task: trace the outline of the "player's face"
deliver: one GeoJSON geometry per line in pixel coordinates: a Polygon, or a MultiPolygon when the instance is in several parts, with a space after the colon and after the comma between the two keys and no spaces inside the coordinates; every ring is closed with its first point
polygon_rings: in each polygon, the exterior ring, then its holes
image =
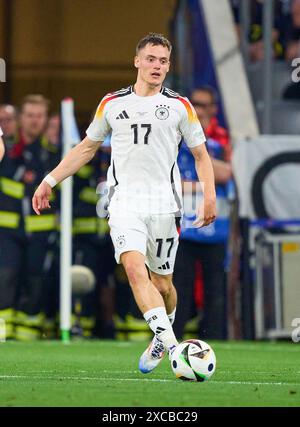
{"type": "Polygon", "coordinates": [[[23,106],[23,108],[20,119],[21,126],[24,132],[29,135],[33,138],[39,137],[44,132],[47,122],[47,108],[42,104],[38,104],[28,103],[23,106]]]}
{"type": "Polygon", "coordinates": [[[157,86],[161,86],[165,78],[170,66],[170,54],[169,50],[165,47],[161,45],[154,46],[148,43],[144,48],[140,50],[138,54],[135,58],[135,66],[138,70],[138,76],[141,80],[154,87],[157,86]]]}

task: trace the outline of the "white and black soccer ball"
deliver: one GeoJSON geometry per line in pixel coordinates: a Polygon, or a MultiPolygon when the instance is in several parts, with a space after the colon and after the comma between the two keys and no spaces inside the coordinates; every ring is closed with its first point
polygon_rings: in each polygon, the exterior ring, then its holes
{"type": "Polygon", "coordinates": [[[213,349],[206,342],[196,339],[189,339],[178,344],[171,356],[171,363],[172,369],[177,378],[188,381],[195,381],[202,382],[209,379],[214,373],[216,366],[216,358],[213,349]]]}

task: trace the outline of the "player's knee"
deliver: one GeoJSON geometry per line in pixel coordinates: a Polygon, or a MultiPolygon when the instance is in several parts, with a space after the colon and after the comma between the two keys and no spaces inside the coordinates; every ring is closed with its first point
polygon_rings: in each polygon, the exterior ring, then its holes
{"type": "Polygon", "coordinates": [[[128,280],[131,286],[137,286],[144,283],[148,281],[147,271],[144,265],[141,264],[134,261],[129,261],[131,262],[126,263],[125,268],[128,280]]]}

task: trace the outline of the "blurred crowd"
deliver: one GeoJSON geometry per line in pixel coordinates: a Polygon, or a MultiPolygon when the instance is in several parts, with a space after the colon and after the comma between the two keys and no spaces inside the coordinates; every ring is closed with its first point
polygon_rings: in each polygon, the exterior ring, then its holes
{"type": "MultiPolygon", "coordinates": [[[[27,340],[59,338],[59,286],[60,228],[64,226],[60,219],[60,186],[56,186],[51,203],[51,208],[38,216],[32,211],[31,198],[40,181],[60,162],[62,149],[60,113],[49,114],[51,104],[43,95],[27,95],[19,106],[0,104],[0,126],[3,131],[5,154],[0,164],[0,318],[5,320],[7,339],[27,340]]],[[[212,159],[215,172],[219,215],[217,221],[204,229],[189,228],[190,212],[182,220],[179,250],[174,273],[174,282],[180,297],[174,329],[179,339],[189,332],[203,337],[222,339],[227,337],[226,324],[226,254],[230,223],[230,204],[232,200],[232,181],[230,161],[231,152],[228,131],[219,125],[217,118],[218,95],[212,87],[204,86],[195,90],[190,97],[207,137],[207,147],[212,159]]],[[[100,196],[96,192],[97,185],[106,181],[106,173],[110,163],[110,142],[103,144],[93,160],[78,171],[73,179],[73,265],[84,265],[92,271],[96,280],[95,288],[84,294],[72,295],[72,336],[92,338],[144,339],[150,337],[148,328],[133,301],[123,268],[115,263],[113,250],[106,218],[98,218],[95,208],[100,196]]],[[[183,142],[178,159],[183,182],[198,182],[192,156],[183,142]]]]}
{"type": "MultiPolygon", "coordinates": [[[[274,0],[274,15],[272,32],[273,50],[273,55],[274,59],[284,60],[290,63],[292,59],[299,56],[300,48],[300,0],[274,0]]],[[[263,12],[264,0],[250,0],[250,25],[248,37],[249,47],[249,57],[251,62],[261,61],[264,55],[263,38],[263,12]]],[[[243,0],[231,0],[231,4],[238,34],[241,37],[241,4],[243,0]]]]}

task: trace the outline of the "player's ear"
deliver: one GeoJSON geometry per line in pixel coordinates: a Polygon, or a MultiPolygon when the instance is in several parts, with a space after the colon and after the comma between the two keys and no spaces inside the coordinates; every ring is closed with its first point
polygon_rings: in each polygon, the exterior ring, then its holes
{"type": "Polygon", "coordinates": [[[136,56],[134,58],[134,66],[137,68],[139,68],[139,58],[140,57],[136,56]]]}

